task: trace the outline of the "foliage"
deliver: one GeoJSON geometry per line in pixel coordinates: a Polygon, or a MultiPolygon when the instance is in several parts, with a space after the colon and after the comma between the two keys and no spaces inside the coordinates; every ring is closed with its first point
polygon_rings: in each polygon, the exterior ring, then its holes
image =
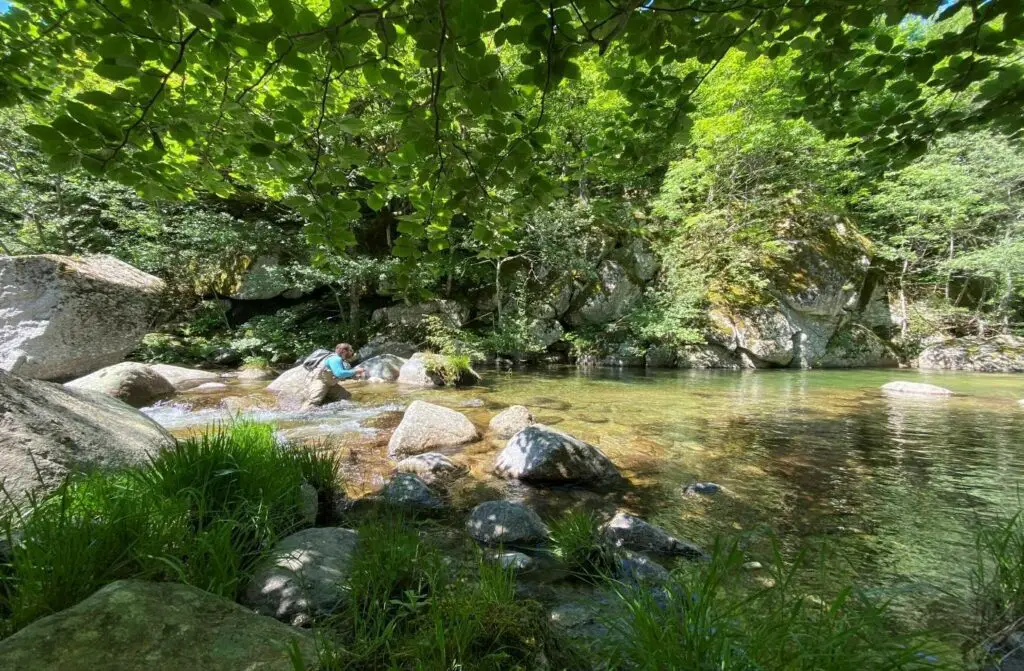
{"type": "Polygon", "coordinates": [[[569,511],[553,521],[550,527],[550,538],[555,554],[573,575],[586,580],[605,580],[611,575],[615,560],[612,550],[603,540],[598,520],[592,513],[577,511],[569,511]]]}
{"type": "MultiPolygon", "coordinates": [[[[239,422],[178,443],[174,449],[161,452],[147,468],[72,478],[46,498],[32,500],[19,514],[21,539],[13,545],[9,569],[0,579],[0,612],[5,613],[4,633],[14,632],[38,618],[72,606],[108,582],[129,577],[180,581],[233,599],[257,559],[279,537],[295,529],[300,522],[299,487],[305,474],[327,472],[320,456],[306,455],[301,460],[279,448],[271,426],[239,422]]],[[[5,520],[7,539],[12,539],[14,518],[5,520]]]]}
{"type": "Polygon", "coordinates": [[[271,367],[269,359],[263,356],[253,355],[244,357],[243,361],[242,368],[252,370],[269,370],[271,367]]]}
{"type": "Polygon", "coordinates": [[[986,637],[1017,627],[1024,616],[1024,520],[1019,512],[1011,517],[998,519],[991,523],[980,526],[975,538],[976,560],[971,579],[971,590],[974,610],[978,619],[978,630],[986,637]]]}

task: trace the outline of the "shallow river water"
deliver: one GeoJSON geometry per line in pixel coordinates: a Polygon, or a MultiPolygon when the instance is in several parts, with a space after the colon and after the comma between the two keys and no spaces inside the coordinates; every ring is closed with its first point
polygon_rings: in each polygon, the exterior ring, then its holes
{"type": "Polygon", "coordinates": [[[549,517],[565,507],[588,507],[605,514],[624,507],[688,539],[707,544],[719,533],[743,534],[754,558],[766,558],[771,532],[789,557],[800,548],[828,546],[838,559],[837,568],[861,585],[893,599],[901,613],[918,625],[948,627],[964,610],[963,596],[973,558],[972,531],[995,515],[1021,508],[1024,456],[1024,376],[969,374],[928,374],[896,370],[723,372],[582,370],[570,369],[484,374],[482,386],[457,390],[403,390],[394,385],[351,384],[352,399],[309,413],[278,411],[260,385],[234,385],[221,394],[186,394],[146,412],[180,436],[242,411],[244,415],[275,422],[289,440],[325,439],[343,453],[348,492],[354,496],[378,488],[390,473],[385,444],[404,407],[417,397],[454,408],[472,418],[485,438],[449,454],[472,469],[451,494],[457,506],[500,496],[522,497],[549,517]],[[488,473],[503,443],[485,434],[488,420],[511,403],[529,406],[537,419],[599,446],[629,478],[630,486],[617,492],[581,489],[536,490],[498,480],[488,473]],[[880,385],[898,379],[936,383],[959,393],[953,398],[883,396],[880,385]],[[685,496],[686,484],[712,480],[724,489],[715,496],[685,496]]]}

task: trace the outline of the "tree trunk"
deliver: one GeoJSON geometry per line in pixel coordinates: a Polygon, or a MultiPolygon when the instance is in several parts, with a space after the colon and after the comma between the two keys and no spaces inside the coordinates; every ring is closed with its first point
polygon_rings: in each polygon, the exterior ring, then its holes
{"type": "MultiPolygon", "coordinates": [[[[944,294],[947,303],[950,299],[952,270],[951,268],[947,270],[945,285],[944,294]]],[[[952,232],[949,237],[949,262],[952,262],[954,255],[954,237],[952,232]]]]}
{"type": "Polygon", "coordinates": [[[908,332],[908,310],[905,289],[905,277],[909,267],[909,260],[905,259],[904,261],[899,280],[899,297],[902,316],[901,323],[901,335],[904,340],[908,332]]]}

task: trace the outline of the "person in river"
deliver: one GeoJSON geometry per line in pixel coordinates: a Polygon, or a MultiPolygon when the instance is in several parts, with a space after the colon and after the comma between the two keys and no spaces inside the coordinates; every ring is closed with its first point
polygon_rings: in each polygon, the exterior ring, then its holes
{"type": "Polygon", "coordinates": [[[352,360],[356,357],[351,345],[347,343],[341,343],[336,346],[333,354],[329,354],[313,365],[307,385],[305,400],[303,404],[305,408],[318,406],[322,404],[333,386],[342,380],[357,379],[365,375],[365,371],[359,367],[353,367],[352,360]]]}

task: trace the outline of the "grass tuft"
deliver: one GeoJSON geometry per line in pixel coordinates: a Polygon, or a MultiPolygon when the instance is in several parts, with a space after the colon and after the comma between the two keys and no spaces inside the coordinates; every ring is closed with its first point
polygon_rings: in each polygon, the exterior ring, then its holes
{"type": "Polygon", "coordinates": [[[550,525],[550,538],[555,553],[562,561],[567,569],[578,578],[590,581],[604,579],[611,575],[614,568],[615,558],[612,550],[603,540],[598,519],[592,513],[577,511],[568,511],[550,525]]]}

